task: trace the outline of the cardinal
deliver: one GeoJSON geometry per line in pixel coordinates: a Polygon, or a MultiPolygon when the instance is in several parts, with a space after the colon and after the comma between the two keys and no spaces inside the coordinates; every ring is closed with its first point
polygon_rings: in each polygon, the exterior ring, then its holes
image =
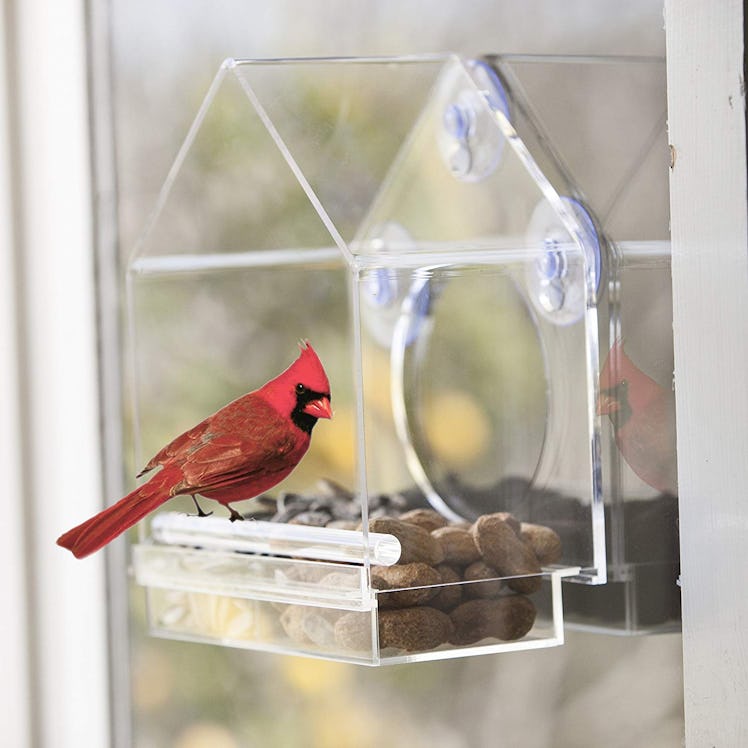
{"type": "Polygon", "coordinates": [[[677,473],[675,439],[675,411],[674,394],[671,389],[667,390],[638,368],[623,350],[623,341],[617,340],[609,352],[600,375],[599,397],[597,410],[599,414],[609,416],[613,426],[616,444],[626,462],[641,480],[658,491],[677,496],[677,473]]]}
{"type": "Polygon", "coordinates": [[[197,494],[216,501],[229,509],[231,521],[244,519],[230,503],[252,498],[270,489],[291,473],[308,449],[312,431],[318,419],[332,417],[330,387],[324,368],[310,344],[305,341],[300,344],[301,354],[290,367],[258,389],[235,400],[170,442],[149,461],[138,477],[160,466],[160,470],[145,483],[111,506],[61,536],[56,543],[69,550],[79,559],[100,549],[169,499],[179,495],[191,495],[199,516],[208,516],[197,502],[197,494]]]}

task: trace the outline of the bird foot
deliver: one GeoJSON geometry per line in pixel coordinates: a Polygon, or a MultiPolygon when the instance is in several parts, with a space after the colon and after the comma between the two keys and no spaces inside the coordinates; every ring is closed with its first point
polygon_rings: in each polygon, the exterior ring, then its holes
{"type": "Polygon", "coordinates": [[[241,514],[231,507],[227,506],[230,512],[230,516],[229,518],[231,522],[238,521],[244,521],[244,518],[241,514]]]}
{"type": "Polygon", "coordinates": [[[193,494],[191,497],[194,503],[197,510],[197,514],[188,514],[188,516],[195,517],[207,517],[211,516],[214,512],[206,512],[202,509],[197,501],[196,497],[193,494]]]}

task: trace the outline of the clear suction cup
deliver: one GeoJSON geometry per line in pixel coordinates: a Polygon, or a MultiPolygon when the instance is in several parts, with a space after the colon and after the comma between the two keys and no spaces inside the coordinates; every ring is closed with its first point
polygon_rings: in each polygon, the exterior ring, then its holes
{"type": "MultiPolygon", "coordinates": [[[[404,300],[410,297],[411,291],[406,283],[392,267],[387,267],[387,255],[396,255],[412,251],[415,246],[408,231],[397,222],[389,222],[379,226],[368,240],[370,253],[383,256],[383,265],[367,268],[364,272],[362,278],[363,283],[361,295],[362,303],[367,309],[367,313],[363,315],[365,325],[376,342],[383,347],[390,347],[393,335],[393,331],[401,318],[401,310],[404,300]]],[[[407,336],[408,345],[418,332],[415,321],[407,336]]],[[[428,287],[424,287],[422,294],[421,305],[428,304],[428,287]]]]}
{"type": "Polygon", "coordinates": [[[601,243],[593,221],[586,210],[578,200],[561,196],[562,206],[572,214],[576,228],[576,238],[572,236],[556,209],[546,199],[540,202],[533,213],[526,234],[529,246],[539,248],[540,253],[535,262],[527,264],[526,279],[529,296],[536,310],[545,318],[557,325],[567,325],[578,321],[584,314],[589,294],[595,299],[599,290],[602,267],[601,243]]]}
{"type": "Polygon", "coordinates": [[[488,63],[476,59],[467,63],[466,68],[478,90],[467,83],[463,75],[456,74],[453,81],[446,81],[444,85],[452,85],[456,88],[444,109],[441,129],[438,134],[438,145],[443,161],[455,178],[467,182],[477,182],[492,174],[500,162],[506,140],[494,122],[494,112],[500,112],[509,120],[509,107],[507,97],[498,74],[488,63]]]}

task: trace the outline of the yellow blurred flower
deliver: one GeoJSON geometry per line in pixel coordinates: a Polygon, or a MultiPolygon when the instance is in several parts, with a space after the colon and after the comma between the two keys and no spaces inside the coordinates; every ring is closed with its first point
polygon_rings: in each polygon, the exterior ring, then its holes
{"type": "Polygon", "coordinates": [[[354,701],[348,694],[339,694],[339,700],[332,703],[324,710],[311,710],[309,714],[311,739],[309,744],[314,748],[376,748],[382,745],[382,724],[381,713],[376,713],[376,707],[354,701]]]}
{"type": "Polygon", "coordinates": [[[177,737],[172,748],[241,748],[238,741],[227,728],[219,724],[210,722],[196,722],[187,726],[177,737]]]}
{"type": "Polygon", "coordinates": [[[334,407],[334,417],[330,422],[324,424],[324,434],[321,429],[315,436],[310,454],[316,454],[323,459],[337,475],[348,476],[354,474],[355,460],[355,412],[351,406],[344,405],[334,407]]]}
{"type": "Polygon", "coordinates": [[[352,677],[351,667],[342,663],[298,657],[287,657],[282,660],[281,670],[287,682],[295,689],[306,694],[328,694],[332,692],[341,692],[346,688],[352,677]]]}
{"type": "Polygon", "coordinates": [[[174,672],[171,661],[158,646],[145,646],[139,652],[133,664],[132,670],[133,684],[133,698],[136,708],[150,711],[158,709],[166,704],[172,696],[174,687],[174,672]]]}
{"type": "Polygon", "coordinates": [[[424,424],[427,437],[436,457],[445,465],[454,469],[466,468],[481,456],[487,447],[491,436],[491,427],[490,422],[484,411],[472,396],[460,390],[446,390],[436,394],[425,407],[424,424]]]}

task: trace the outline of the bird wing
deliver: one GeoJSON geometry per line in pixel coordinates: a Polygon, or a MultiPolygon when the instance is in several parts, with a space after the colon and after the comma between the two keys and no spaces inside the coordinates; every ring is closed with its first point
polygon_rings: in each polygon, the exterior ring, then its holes
{"type": "Polygon", "coordinates": [[[195,439],[188,441],[186,452],[180,458],[183,480],[175,486],[174,493],[190,491],[205,492],[251,481],[255,477],[288,470],[289,456],[298,446],[298,436],[287,421],[273,409],[263,403],[258,408],[255,404],[244,412],[236,411],[230,419],[222,418],[215,421],[195,439]]]}
{"type": "Polygon", "coordinates": [[[180,464],[197,451],[203,449],[206,443],[214,442],[220,436],[238,435],[245,434],[249,439],[265,437],[262,426],[263,421],[273,422],[280,417],[266,402],[256,396],[256,393],[250,393],[235,400],[175,438],[161,449],[148,463],[138,475],[138,477],[158,466],[171,463],[180,464]]]}
{"type": "Polygon", "coordinates": [[[201,442],[209,428],[209,418],[205,420],[185,432],[174,439],[161,449],[147,464],[140,472],[137,477],[141,476],[158,466],[163,465],[170,462],[179,461],[180,457],[188,454],[196,448],[201,442]]]}

